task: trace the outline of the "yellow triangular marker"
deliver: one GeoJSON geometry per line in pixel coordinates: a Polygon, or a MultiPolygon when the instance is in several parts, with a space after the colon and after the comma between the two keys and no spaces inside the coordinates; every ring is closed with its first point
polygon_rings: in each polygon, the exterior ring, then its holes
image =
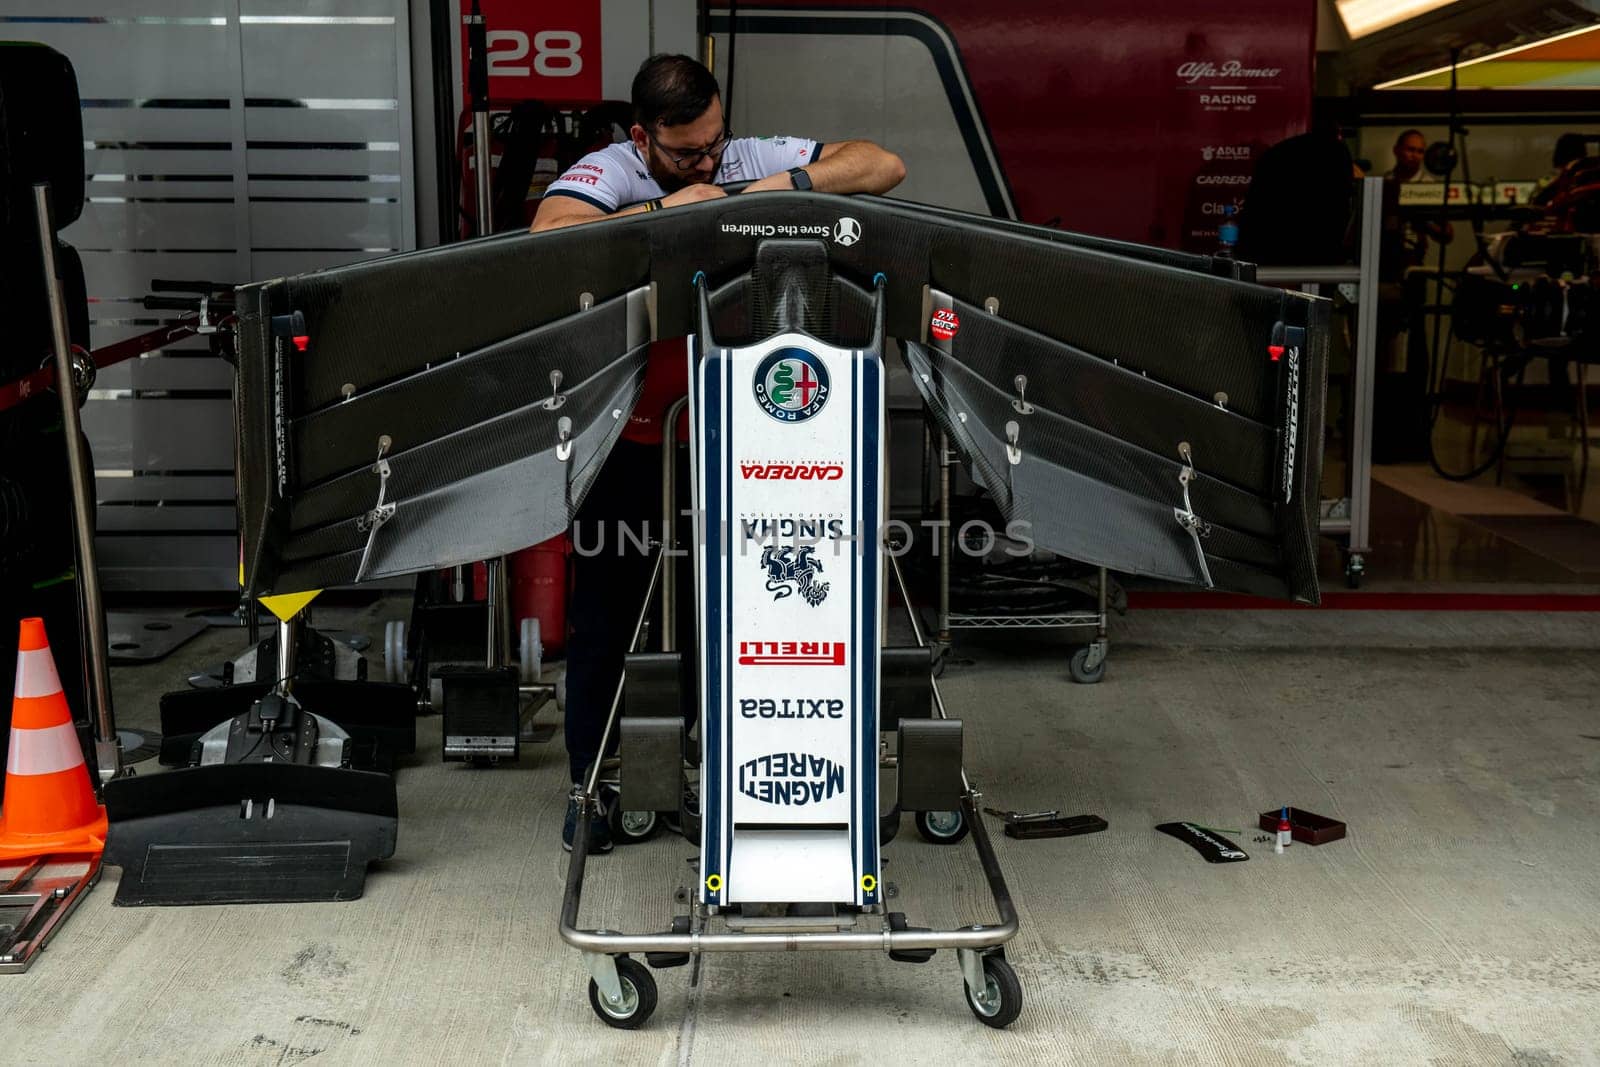
{"type": "MultiPolygon", "coordinates": [[[[282,621],[288,622],[323,591],[319,589],[303,592],[261,597],[257,598],[260,603],[282,621]]],[[[243,561],[241,557],[239,569],[239,583],[242,587],[244,583],[243,561]]]]}
{"type": "Polygon", "coordinates": [[[281,620],[288,621],[316,598],[323,590],[312,590],[304,592],[258,597],[259,602],[281,620]]]}

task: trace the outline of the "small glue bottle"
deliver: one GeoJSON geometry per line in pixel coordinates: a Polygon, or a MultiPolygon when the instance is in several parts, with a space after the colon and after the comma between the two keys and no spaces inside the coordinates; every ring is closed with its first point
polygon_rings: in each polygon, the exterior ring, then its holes
{"type": "Polygon", "coordinates": [[[1280,817],[1278,821],[1274,850],[1274,854],[1282,854],[1286,848],[1292,844],[1292,833],[1286,805],[1281,810],[1280,817]]]}

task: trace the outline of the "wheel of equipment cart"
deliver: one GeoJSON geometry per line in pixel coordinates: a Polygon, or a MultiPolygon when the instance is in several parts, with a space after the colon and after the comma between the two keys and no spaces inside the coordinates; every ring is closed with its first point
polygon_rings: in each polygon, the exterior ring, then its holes
{"type": "Polygon", "coordinates": [[[600,796],[606,812],[607,821],[614,841],[624,845],[642,842],[653,836],[662,823],[656,812],[645,810],[623,810],[620,791],[616,782],[601,782],[599,788],[600,796]]]}
{"type": "Polygon", "coordinates": [[[1361,587],[1365,572],[1364,559],[1363,555],[1359,553],[1351,553],[1348,557],[1345,570],[1345,574],[1347,586],[1353,590],[1361,587]]]}
{"type": "Polygon", "coordinates": [[[607,1002],[594,979],[589,981],[589,1000],[597,1016],[609,1026],[620,1029],[637,1029],[649,1018],[657,1005],[657,987],[653,977],[645,966],[628,957],[618,957],[615,961],[622,992],[622,1003],[614,1005],[607,1002]]]}
{"type": "Polygon", "coordinates": [[[540,681],[542,670],[542,656],[543,652],[539,619],[531,617],[521,619],[520,626],[519,658],[520,664],[520,679],[523,684],[535,684],[540,681]]]}
{"type": "Polygon", "coordinates": [[[1006,1027],[1018,1017],[1022,1006],[1022,989],[1015,971],[1006,959],[996,954],[982,957],[982,966],[985,983],[983,991],[976,993],[963,982],[969,1006],[977,1018],[986,1025],[997,1029],[1006,1027]]]}
{"type": "Polygon", "coordinates": [[[385,624],[384,647],[384,681],[391,683],[405,682],[407,678],[405,668],[406,646],[406,623],[402,620],[390,620],[385,624]]]}
{"type": "Polygon", "coordinates": [[[969,831],[969,827],[961,810],[933,811],[917,812],[915,816],[915,825],[920,835],[928,842],[940,845],[950,845],[961,841],[969,831]]]}
{"type": "Polygon", "coordinates": [[[1103,679],[1106,669],[1106,660],[1102,657],[1091,669],[1088,665],[1091,656],[1092,648],[1086,647],[1074,652],[1069,664],[1070,675],[1075,682],[1086,684],[1095,684],[1103,679]]]}
{"type": "Polygon", "coordinates": [[[644,842],[654,835],[660,823],[657,813],[653,811],[624,811],[615,805],[608,810],[608,820],[614,841],[625,844],[644,842]]]}

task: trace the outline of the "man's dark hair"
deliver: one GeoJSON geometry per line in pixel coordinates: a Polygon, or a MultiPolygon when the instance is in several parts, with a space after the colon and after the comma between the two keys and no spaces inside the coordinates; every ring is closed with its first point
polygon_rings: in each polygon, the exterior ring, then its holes
{"type": "Polygon", "coordinates": [[[635,122],[649,130],[656,126],[676,126],[691,122],[703,114],[720,92],[718,84],[709,70],[691,57],[679,54],[656,54],[645,60],[633,80],[631,93],[635,122]]]}
{"type": "Polygon", "coordinates": [[[1426,145],[1426,137],[1421,130],[1415,129],[1407,129],[1398,135],[1394,143],[1394,147],[1399,147],[1402,142],[1407,138],[1414,135],[1423,140],[1426,145]]]}

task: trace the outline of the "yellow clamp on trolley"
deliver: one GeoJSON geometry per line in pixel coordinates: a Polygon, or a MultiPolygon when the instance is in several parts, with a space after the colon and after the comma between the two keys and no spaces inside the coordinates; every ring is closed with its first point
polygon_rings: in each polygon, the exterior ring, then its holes
{"type": "Polygon", "coordinates": [[[718,892],[722,889],[723,883],[723,877],[719,874],[711,874],[706,879],[706,888],[713,893],[718,892]]]}
{"type": "Polygon", "coordinates": [[[863,874],[860,879],[860,886],[863,891],[867,893],[871,893],[875,891],[877,887],[877,880],[875,876],[871,874],[863,874]]]}

